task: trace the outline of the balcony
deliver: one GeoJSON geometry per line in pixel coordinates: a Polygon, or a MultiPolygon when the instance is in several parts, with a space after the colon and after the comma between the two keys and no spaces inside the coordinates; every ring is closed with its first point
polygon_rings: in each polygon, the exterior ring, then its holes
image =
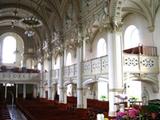
{"type": "Polygon", "coordinates": [[[78,65],[74,64],[70,66],[66,66],[64,69],[64,78],[69,78],[78,76],[77,75],[77,66],[78,65]]]}
{"type": "Polygon", "coordinates": [[[147,46],[141,46],[133,48],[126,50],[124,50],[123,59],[123,71],[124,75],[123,80],[127,82],[127,80],[136,80],[145,82],[150,84],[151,85],[152,85],[153,92],[157,92],[159,88],[157,87],[159,87],[157,83],[158,83],[159,65],[159,57],[157,55],[157,49],[155,47],[147,46]]]}
{"type": "Polygon", "coordinates": [[[124,73],[139,73],[144,74],[148,73],[147,74],[151,73],[153,74],[157,74],[159,73],[159,69],[158,58],[157,56],[146,56],[142,55],[130,54],[124,54],[123,61],[124,59],[123,70],[124,68],[124,73]]]}
{"type": "MultiPolygon", "coordinates": [[[[149,82],[156,83],[158,79],[157,76],[159,73],[159,62],[158,64],[159,59],[157,55],[156,48],[154,47],[141,47],[140,45],[140,48],[138,47],[124,51],[123,58],[123,68],[124,78],[122,79],[126,80],[130,79],[131,80],[141,80],[149,82]]],[[[96,58],[86,61],[85,60],[82,64],[82,77],[84,81],[88,79],[95,79],[95,80],[99,77],[107,78],[109,72],[108,69],[108,56],[104,56],[102,57],[96,58]]],[[[73,80],[76,81],[77,79],[77,64],[73,64],[73,65],[64,67],[64,81],[69,81],[73,80]]],[[[52,83],[56,83],[58,81],[59,75],[59,69],[55,70],[52,70],[52,83]]],[[[44,73],[44,81],[48,82],[46,81],[50,78],[49,77],[48,73],[44,73]]]]}
{"type": "Polygon", "coordinates": [[[104,56],[102,57],[93,59],[83,62],[83,76],[87,76],[98,75],[103,75],[108,73],[108,56],[104,56]]]}
{"type": "MultiPolygon", "coordinates": [[[[103,57],[91,59],[92,60],[84,61],[82,64],[82,74],[83,78],[91,77],[94,76],[99,75],[106,76],[108,73],[108,56],[103,56],[103,57]]],[[[74,65],[66,66],[64,68],[64,79],[65,81],[73,79],[76,80],[77,78],[77,64],[72,64],[74,65]]],[[[52,70],[52,83],[56,83],[54,82],[58,81],[59,75],[59,69],[55,69],[57,70],[52,70]]],[[[46,83],[49,78],[49,74],[47,73],[43,73],[44,81],[46,81],[46,83]]]]}
{"type": "Polygon", "coordinates": [[[40,73],[19,73],[5,72],[1,72],[0,75],[0,82],[3,83],[5,82],[10,83],[28,83],[35,84],[39,82],[40,80],[40,73]]]}

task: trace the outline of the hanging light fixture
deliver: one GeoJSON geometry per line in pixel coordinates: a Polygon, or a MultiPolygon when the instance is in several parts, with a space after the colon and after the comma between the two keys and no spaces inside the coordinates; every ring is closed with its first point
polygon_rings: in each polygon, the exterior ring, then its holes
{"type": "Polygon", "coordinates": [[[23,33],[29,37],[31,37],[36,33],[32,30],[29,29],[25,31],[25,32],[23,33]]]}
{"type": "MultiPolygon", "coordinates": [[[[39,27],[43,25],[41,20],[36,16],[33,14],[31,14],[27,16],[22,18],[20,21],[22,24],[26,26],[26,31],[23,33],[29,37],[32,37],[35,33],[33,29],[39,27]]],[[[34,7],[32,4],[33,1],[31,1],[31,6],[34,7]]],[[[38,6],[36,10],[37,11],[39,6],[38,6]]]]}
{"type": "Polygon", "coordinates": [[[40,27],[42,24],[41,20],[34,16],[31,16],[23,18],[20,20],[22,24],[24,24],[28,27],[32,28],[33,27],[40,27]]]}

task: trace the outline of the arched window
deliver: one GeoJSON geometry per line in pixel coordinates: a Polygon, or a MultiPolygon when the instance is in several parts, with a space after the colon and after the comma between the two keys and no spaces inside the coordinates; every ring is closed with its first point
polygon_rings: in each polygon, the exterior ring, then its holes
{"type": "Polygon", "coordinates": [[[138,45],[140,42],[139,32],[137,28],[135,27],[137,26],[131,25],[128,27],[127,28],[124,35],[124,49],[132,48],[138,46],[138,45]]]}
{"type": "Polygon", "coordinates": [[[60,67],[60,58],[59,55],[55,61],[54,68],[55,69],[59,69],[60,67]]]}
{"type": "Polygon", "coordinates": [[[107,54],[106,47],[106,43],[104,38],[100,38],[102,39],[99,39],[97,47],[97,57],[99,57],[103,56],[107,54]]]}
{"type": "Polygon", "coordinates": [[[16,62],[16,57],[15,53],[16,49],[16,39],[12,36],[8,36],[4,38],[3,42],[2,57],[2,63],[12,63],[16,62]]]}
{"type": "Polygon", "coordinates": [[[41,63],[38,63],[38,70],[42,71],[40,70],[42,70],[42,67],[41,63]]]}
{"type": "Polygon", "coordinates": [[[71,65],[71,54],[70,52],[67,54],[66,65],[67,66],[71,65]]]}

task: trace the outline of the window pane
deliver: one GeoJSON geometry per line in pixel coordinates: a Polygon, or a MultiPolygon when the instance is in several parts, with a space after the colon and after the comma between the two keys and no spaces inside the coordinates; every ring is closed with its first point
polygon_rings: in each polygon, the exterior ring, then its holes
{"type": "Polygon", "coordinates": [[[128,27],[127,28],[124,35],[124,49],[132,48],[138,46],[139,42],[140,44],[139,32],[137,28],[133,25],[131,25],[128,27]]]}
{"type": "Polygon", "coordinates": [[[68,53],[67,55],[66,66],[72,65],[71,64],[71,53],[68,53]]]}
{"type": "Polygon", "coordinates": [[[14,53],[16,50],[16,39],[15,38],[11,36],[8,36],[4,38],[3,43],[2,60],[3,63],[14,63],[16,59],[15,53],[14,53]]]}
{"type": "Polygon", "coordinates": [[[97,50],[97,57],[99,57],[103,56],[107,54],[106,49],[106,43],[104,39],[102,38],[98,41],[97,50]]]}

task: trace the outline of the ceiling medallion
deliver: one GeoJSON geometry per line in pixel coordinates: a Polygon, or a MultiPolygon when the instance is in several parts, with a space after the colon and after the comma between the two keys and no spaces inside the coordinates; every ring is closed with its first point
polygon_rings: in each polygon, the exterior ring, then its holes
{"type": "Polygon", "coordinates": [[[21,23],[25,24],[27,27],[38,27],[42,25],[42,24],[41,20],[40,20],[34,16],[29,16],[31,17],[26,17],[21,19],[21,21],[20,19],[21,23]]]}

